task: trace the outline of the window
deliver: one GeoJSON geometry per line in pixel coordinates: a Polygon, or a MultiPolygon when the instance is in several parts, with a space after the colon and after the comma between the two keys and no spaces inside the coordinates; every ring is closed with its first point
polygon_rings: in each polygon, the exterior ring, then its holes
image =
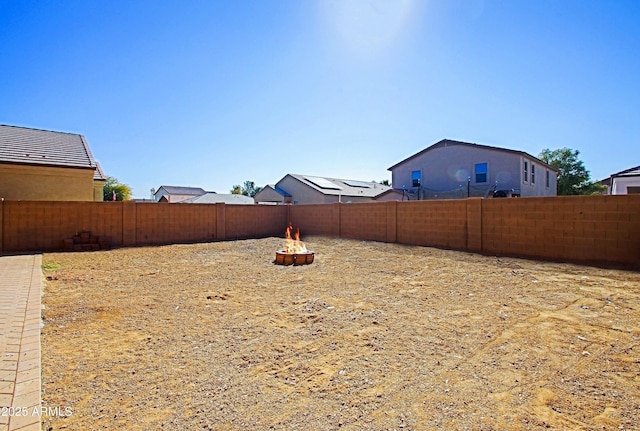
{"type": "Polygon", "coordinates": [[[531,164],[531,184],[535,184],[535,165],[533,164],[531,164]]]}
{"type": "Polygon", "coordinates": [[[479,163],[475,164],[475,183],[484,183],[488,182],[488,163],[479,163]]]}
{"type": "Polygon", "coordinates": [[[421,185],[421,171],[417,170],[419,171],[412,171],[411,177],[412,179],[412,187],[420,187],[421,185]]]}
{"type": "Polygon", "coordinates": [[[528,182],[528,161],[524,161],[524,175],[523,182],[528,182]]]}
{"type": "Polygon", "coordinates": [[[546,170],[546,188],[549,188],[550,186],[550,174],[549,170],[546,170]]]}
{"type": "Polygon", "coordinates": [[[636,186],[628,186],[627,189],[627,194],[640,194],[640,187],[636,186]]]}

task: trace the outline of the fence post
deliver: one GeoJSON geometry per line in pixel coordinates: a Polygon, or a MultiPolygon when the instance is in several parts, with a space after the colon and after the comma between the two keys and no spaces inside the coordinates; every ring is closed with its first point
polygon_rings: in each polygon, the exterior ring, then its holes
{"type": "Polygon", "coordinates": [[[466,203],[466,250],[474,252],[482,252],[482,198],[467,198],[466,203]]]}
{"type": "Polygon", "coordinates": [[[226,212],[225,203],[216,203],[216,240],[222,241],[226,239],[226,225],[225,214],[226,212]]]}

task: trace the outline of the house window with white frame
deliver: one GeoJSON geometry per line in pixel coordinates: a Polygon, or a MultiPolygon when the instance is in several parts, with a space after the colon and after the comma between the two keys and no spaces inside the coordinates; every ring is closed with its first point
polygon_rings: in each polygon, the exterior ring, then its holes
{"type": "Polygon", "coordinates": [[[412,187],[420,187],[421,185],[421,171],[419,170],[415,170],[417,171],[412,171],[411,177],[412,181],[412,187]]]}
{"type": "Polygon", "coordinates": [[[524,172],[523,182],[526,183],[528,182],[528,177],[529,175],[528,170],[529,168],[528,161],[524,161],[524,172]]]}
{"type": "Polygon", "coordinates": [[[531,167],[531,184],[535,184],[535,166],[532,162],[531,167]]]}
{"type": "Polygon", "coordinates": [[[487,183],[488,181],[488,163],[484,162],[485,163],[476,163],[474,172],[475,174],[475,183],[487,183]]]}
{"type": "Polygon", "coordinates": [[[550,174],[549,170],[546,170],[546,188],[549,188],[550,186],[550,174]]]}

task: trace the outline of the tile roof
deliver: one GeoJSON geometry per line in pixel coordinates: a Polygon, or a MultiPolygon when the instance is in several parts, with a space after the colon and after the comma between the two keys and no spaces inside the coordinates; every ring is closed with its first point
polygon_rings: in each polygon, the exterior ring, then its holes
{"type": "Polygon", "coordinates": [[[458,145],[467,146],[489,150],[499,151],[517,154],[533,159],[550,169],[557,172],[558,169],[546,163],[538,158],[523,151],[479,144],[452,140],[448,139],[444,139],[426,148],[395,164],[387,169],[390,171],[410,160],[436,148],[458,145]]]}
{"type": "Polygon", "coordinates": [[[77,134],[51,131],[6,125],[0,125],[0,163],[8,163],[51,166],[96,169],[96,162],[93,157],[84,136],[77,134]]]}
{"type": "Polygon", "coordinates": [[[94,178],[92,179],[97,180],[106,181],[106,177],[102,169],[100,164],[97,161],[96,164],[96,168],[94,174],[94,178]]]}
{"type": "Polygon", "coordinates": [[[355,180],[342,179],[295,174],[287,174],[310,187],[326,195],[331,195],[368,197],[373,198],[391,188],[389,186],[383,185],[378,183],[355,180]]]}

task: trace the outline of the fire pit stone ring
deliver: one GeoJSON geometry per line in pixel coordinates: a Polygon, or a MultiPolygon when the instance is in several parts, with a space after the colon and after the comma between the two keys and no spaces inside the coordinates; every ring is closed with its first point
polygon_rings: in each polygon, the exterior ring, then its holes
{"type": "Polygon", "coordinates": [[[297,265],[295,266],[310,264],[314,261],[314,251],[309,251],[289,253],[284,250],[280,250],[276,252],[276,258],[275,263],[279,265],[297,265]]]}

